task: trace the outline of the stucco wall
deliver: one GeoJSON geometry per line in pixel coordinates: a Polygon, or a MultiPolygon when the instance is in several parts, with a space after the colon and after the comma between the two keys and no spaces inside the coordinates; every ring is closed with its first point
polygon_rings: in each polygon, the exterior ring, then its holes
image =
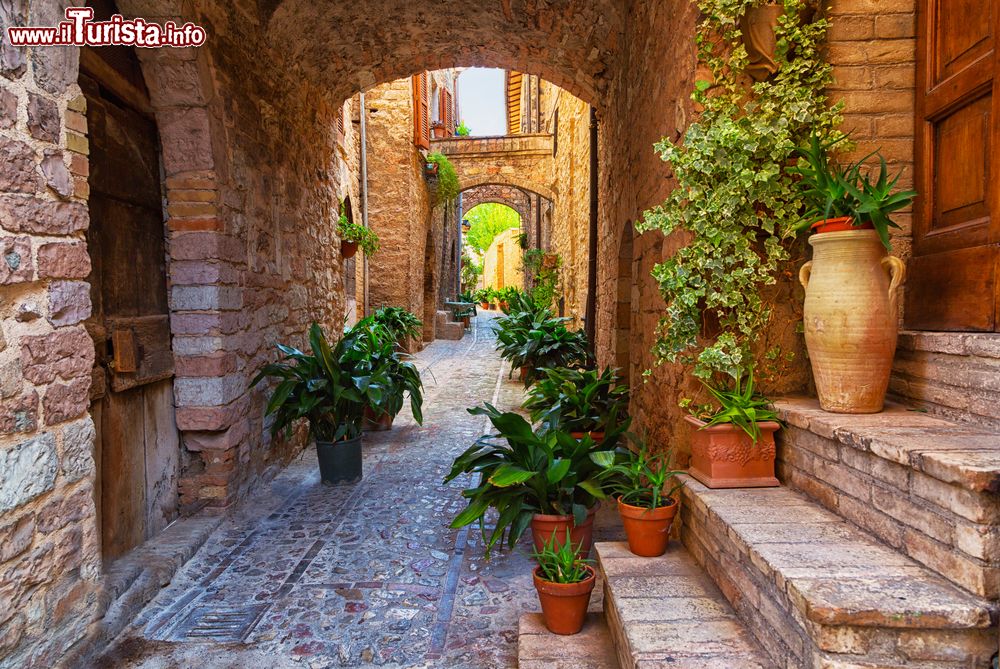
{"type": "Polygon", "coordinates": [[[483,262],[484,271],[482,279],[484,287],[493,288],[515,287],[519,289],[523,288],[522,251],[518,239],[521,232],[521,228],[511,228],[497,235],[484,255],[483,262]]]}

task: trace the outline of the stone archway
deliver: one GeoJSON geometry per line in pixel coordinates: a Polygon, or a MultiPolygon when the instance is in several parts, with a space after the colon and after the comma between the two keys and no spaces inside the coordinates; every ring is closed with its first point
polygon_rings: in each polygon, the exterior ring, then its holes
{"type": "Polygon", "coordinates": [[[531,205],[531,199],[529,194],[517,187],[501,184],[485,184],[461,192],[463,213],[470,211],[479,204],[490,203],[502,204],[516,211],[521,217],[522,221],[526,223],[530,221],[531,205]]]}

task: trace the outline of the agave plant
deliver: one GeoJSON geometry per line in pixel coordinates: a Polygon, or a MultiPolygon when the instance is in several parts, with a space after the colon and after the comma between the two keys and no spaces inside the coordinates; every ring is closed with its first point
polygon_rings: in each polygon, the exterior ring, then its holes
{"type": "Polygon", "coordinates": [[[331,442],[356,438],[361,435],[361,427],[365,406],[381,404],[391,383],[388,360],[364,361],[354,354],[364,333],[348,331],[332,349],[319,325],[314,322],[309,331],[310,354],[278,343],[277,347],[283,356],[282,361],[264,366],[251,382],[251,388],[266,379],[278,379],[265,410],[265,416],[275,416],[271,425],[272,435],[284,431],[287,438],[296,420],[307,419],[311,435],[318,441],[331,442]]]}
{"type": "Polygon", "coordinates": [[[615,370],[609,367],[600,372],[595,369],[574,369],[561,367],[550,369],[545,368],[538,370],[542,375],[529,390],[523,407],[529,411],[532,421],[573,432],[605,432],[625,428],[630,391],[615,370]]]}
{"type": "Polygon", "coordinates": [[[576,524],[584,523],[589,510],[605,493],[597,476],[602,468],[590,458],[592,453],[613,448],[604,444],[598,445],[588,437],[578,440],[563,430],[535,430],[522,416],[511,412],[501,412],[489,404],[468,410],[472,415],[487,415],[498,434],[483,436],[471,447],[455,459],[451,471],[443,481],[447,483],[462,475],[473,475],[473,485],[461,493],[470,503],[450,524],[456,529],[478,521],[488,556],[496,544],[505,542],[512,548],[528,527],[534,514],[573,515],[576,524]],[[488,535],[484,517],[492,507],[499,515],[492,531],[488,535]]]}
{"type": "Polygon", "coordinates": [[[652,454],[646,441],[629,432],[627,436],[634,448],[619,447],[614,451],[602,451],[591,454],[592,460],[604,469],[598,477],[604,487],[610,494],[618,496],[624,504],[651,509],[671,505],[673,495],[683,484],[676,482],[676,477],[683,472],[670,468],[671,456],[669,452],[652,454]],[[675,482],[668,491],[667,484],[671,481],[675,482]]]}
{"type": "Polygon", "coordinates": [[[757,443],[761,435],[759,423],[778,420],[777,414],[770,406],[770,401],[762,395],[755,393],[752,369],[743,381],[742,373],[736,373],[733,377],[733,385],[729,387],[714,387],[702,379],[703,384],[718,404],[719,408],[710,410],[704,406],[695,416],[706,423],[703,429],[721,424],[731,423],[744,431],[757,443]]]}

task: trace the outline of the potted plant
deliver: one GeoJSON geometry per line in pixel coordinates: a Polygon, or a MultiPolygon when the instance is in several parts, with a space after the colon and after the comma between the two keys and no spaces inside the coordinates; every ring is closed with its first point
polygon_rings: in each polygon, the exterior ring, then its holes
{"type": "Polygon", "coordinates": [[[359,246],[368,257],[374,254],[379,250],[379,239],[377,234],[369,228],[351,221],[347,215],[344,202],[340,202],[340,213],[337,226],[337,233],[341,240],[341,250],[344,258],[350,258],[355,255],[359,246]]]}
{"type": "Polygon", "coordinates": [[[465,137],[469,136],[471,132],[470,128],[466,124],[463,119],[456,128],[455,132],[456,136],[461,137],[465,137]]]}
{"type": "Polygon", "coordinates": [[[775,445],[774,433],[781,427],[776,414],[769,406],[769,401],[755,392],[752,371],[744,379],[738,370],[733,376],[732,387],[719,388],[702,381],[718,405],[710,404],[698,407],[685,419],[692,428],[690,474],[710,488],[771,487],[780,485],[774,474],[775,445]]]}
{"type": "Polygon", "coordinates": [[[897,293],[906,273],[903,261],[886,253],[891,250],[888,228],[897,226],[888,215],[910,205],[917,194],[913,191],[895,192],[900,174],[890,178],[884,158],[878,154],[879,170],[864,170],[865,159],[841,167],[830,162],[827,154],[842,138],[824,142],[814,135],[808,148],[799,149],[800,164],[794,169],[810,209],[806,220],[816,220],[809,242],[813,249],[813,259],[801,268],[799,278],[806,292],[803,317],[805,338],[821,407],[828,411],[842,413],[873,413],[882,411],[896,345],[898,320],[897,293]]]}
{"type": "Polygon", "coordinates": [[[606,430],[623,430],[627,422],[629,390],[615,370],[609,367],[600,372],[595,369],[577,369],[561,367],[540,369],[541,376],[530,389],[522,406],[528,410],[533,422],[569,431],[576,439],[588,435],[597,442],[603,441],[606,430]]]}
{"type": "Polygon", "coordinates": [[[533,580],[542,610],[543,621],[550,632],[562,635],[576,634],[582,629],[586,616],[591,594],[596,581],[596,574],[589,560],[580,557],[580,546],[575,546],[567,535],[559,543],[554,536],[532,554],[538,564],[533,571],[533,580]]]}
{"type": "Polygon", "coordinates": [[[381,400],[388,383],[385,364],[359,366],[357,357],[350,354],[357,344],[359,333],[348,332],[332,349],[318,324],[313,323],[309,332],[310,354],[279,344],[278,348],[283,356],[282,361],[266,365],[251,383],[251,388],[266,379],[278,380],[266,407],[264,416],[273,416],[271,431],[274,436],[283,431],[287,438],[296,422],[304,417],[307,421],[310,435],[315,439],[322,481],[331,483],[356,482],[362,475],[361,428],[365,407],[381,400]]]}
{"type": "Polygon", "coordinates": [[[451,470],[443,482],[447,483],[462,475],[472,475],[476,483],[461,494],[469,501],[467,507],[451,522],[451,527],[458,528],[477,522],[483,532],[487,556],[498,543],[513,547],[527,529],[531,527],[535,549],[542,550],[545,542],[555,536],[560,543],[568,529],[573,544],[585,555],[589,552],[592,541],[592,528],[595,503],[606,496],[596,477],[602,469],[589,457],[594,452],[613,449],[614,445],[607,442],[598,446],[589,436],[579,441],[564,431],[556,429],[534,429],[522,416],[511,412],[502,413],[488,403],[468,410],[472,415],[487,415],[498,434],[483,436],[471,447],[455,459],[451,470]],[[484,518],[491,507],[499,513],[492,531],[487,537],[484,518]]]}
{"type": "Polygon", "coordinates": [[[679,471],[669,469],[670,457],[668,453],[650,454],[647,443],[634,435],[628,434],[635,448],[618,448],[615,452],[603,451],[592,454],[591,458],[604,469],[600,477],[606,490],[617,497],[619,511],[631,552],[641,557],[656,557],[666,552],[668,546],[671,526],[679,505],[673,495],[682,484],[676,483],[666,491],[667,482],[675,481],[679,471]]]}
{"type": "Polygon", "coordinates": [[[586,336],[583,332],[568,330],[565,326],[566,318],[554,318],[548,310],[543,308],[533,312],[525,311],[513,312],[496,320],[494,325],[497,335],[497,348],[503,358],[512,362],[511,375],[515,368],[519,369],[522,382],[528,388],[537,377],[541,368],[570,367],[586,363],[589,357],[586,336]]]}
{"type": "Polygon", "coordinates": [[[392,422],[404,405],[405,396],[409,395],[412,415],[418,424],[422,424],[422,384],[419,373],[413,364],[402,359],[395,349],[397,339],[396,331],[388,328],[372,316],[359,321],[349,332],[354,335],[355,345],[344,354],[352,362],[351,367],[361,376],[370,371],[382,370],[383,380],[381,397],[366,406],[364,428],[373,431],[391,430],[392,422]]]}
{"type": "Polygon", "coordinates": [[[490,307],[491,290],[487,288],[475,290],[473,301],[479,303],[480,308],[487,311],[490,307]]]}
{"type": "Polygon", "coordinates": [[[383,326],[391,333],[394,343],[403,350],[409,350],[407,342],[414,339],[419,339],[422,334],[422,321],[410,311],[399,307],[389,306],[381,306],[372,315],[375,321],[383,326]]]}
{"type": "Polygon", "coordinates": [[[431,129],[433,134],[433,138],[438,139],[443,139],[447,137],[448,133],[447,128],[444,122],[440,121],[434,121],[431,125],[431,129]]]}

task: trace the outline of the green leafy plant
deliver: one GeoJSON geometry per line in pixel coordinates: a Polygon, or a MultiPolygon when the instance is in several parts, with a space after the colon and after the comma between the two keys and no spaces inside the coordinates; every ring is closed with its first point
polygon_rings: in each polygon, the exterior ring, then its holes
{"type": "Polygon", "coordinates": [[[548,427],[562,429],[573,433],[610,432],[617,430],[624,430],[627,425],[627,414],[629,398],[629,389],[622,381],[616,370],[609,367],[600,372],[595,369],[573,369],[572,368],[539,369],[542,375],[529,390],[522,407],[528,410],[532,420],[548,427]]]}
{"type": "Polygon", "coordinates": [[[419,338],[422,334],[422,321],[410,311],[399,307],[389,306],[381,306],[372,315],[373,320],[384,327],[388,331],[391,338],[394,343],[406,338],[419,338]]]}
{"type": "Polygon", "coordinates": [[[466,124],[463,119],[456,128],[455,132],[456,136],[463,137],[470,136],[471,132],[470,128],[466,124]]]}
{"type": "Polygon", "coordinates": [[[461,281],[463,286],[469,288],[474,287],[483,273],[484,269],[481,263],[480,263],[464,250],[461,256],[461,281]]]}
{"type": "Polygon", "coordinates": [[[428,163],[432,163],[437,165],[437,177],[436,198],[437,204],[449,203],[455,200],[460,192],[457,174],[453,165],[443,153],[435,152],[427,155],[426,159],[428,163]]]}
{"type": "Polygon", "coordinates": [[[484,203],[475,206],[463,215],[463,218],[469,222],[469,229],[465,236],[466,243],[481,254],[487,251],[497,236],[509,229],[518,228],[521,224],[520,215],[511,207],[497,203],[484,203]]]}
{"type": "Polygon", "coordinates": [[[365,406],[380,404],[390,383],[388,360],[364,361],[353,353],[364,333],[351,331],[346,333],[332,349],[319,325],[313,322],[309,331],[310,354],[278,343],[277,347],[284,358],[279,362],[265,365],[250,383],[252,388],[266,379],[278,380],[265,409],[265,416],[273,416],[271,431],[275,435],[282,431],[288,436],[295,422],[303,418],[307,419],[311,435],[317,440],[327,442],[356,438],[360,435],[365,406]]]}
{"type": "Polygon", "coordinates": [[[707,424],[702,429],[722,424],[733,424],[741,429],[752,438],[755,444],[759,441],[761,434],[759,423],[778,420],[777,414],[770,406],[770,400],[755,392],[752,370],[746,376],[745,381],[742,374],[737,374],[732,377],[732,385],[724,387],[714,386],[703,380],[702,382],[719,406],[705,405],[695,408],[692,414],[707,424]]]}
{"type": "Polygon", "coordinates": [[[522,416],[511,412],[501,412],[488,403],[468,410],[471,414],[487,416],[498,433],[484,436],[457,458],[443,483],[447,483],[463,475],[472,475],[473,485],[461,493],[470,503],[452,522],[450,527],[459,528],[474,523],[479,523],[488,556],[498,542],[513,547],[528,527],[534,514],[572,515],[577,524],[584,523],[589,509],[606,494],[595,477],[601,469],[589,456],[592,452],[614,448],[607,442],[598,445],[588,437],[578,440],[562,430],[535,430],[522,416]],[[492,531],[487,535],[485,517],[490,508],[499,513],[492,531]]]}
{"type": "Polygon", "coordinates": [[[567,318],[554,318],[547,309],[532,312],[524,311],[511,313],[496,320],[494,326],[497,336],[497,347],[502,357],[510,361],[513,369],[523,367],[527,369],[524,385],[530,386],[538,376],[538,368],[572,367],[586,364],[589,359],[586,335],[582,332],[568,330],[565,325],[567,318]]]}
{"type": "Polygon", "coordinates": [[[473,294],[473,301],[477,303],[489,303],[493,297],[493,290],[488,288],[485,288],[476,290],[473,294]]]}
{"type": "Polygon", "coordinates": [[[378,252],[379,248],[379,237],[373,230],[360,224],[354,223],[347,216],[345,203],[341,200],[337,228],[337,234],[343,240],[357,243],[365,254],[371,256],[378,252]]]}
{"type": "Polygon", "coordinates": [[[629,432],[627,435],[634,448],[619,447],[614,451],[604,451],[591,454],[591,459],[603,469],[598,477],[607,492],[620,498],[622,502],[629,505],[651,509],[668,506],[674,503],[673,495],[683,485],[675,480],[683,471],[670,469],[671,456],[669,452],[652,454],[646,441],[629,432]],[[667,491],[668,482],[673,482],[672,487],[667,491]]]}
{"type": "MultiPolygon", "coordinates": [[[[811,136],[836,137],[842,106],[828,103],[826,88],[832,81],[832,67],[821,58],[828,21],[820,14],[813,21],[805,21],[807,0],[783,0],[784,10],[775,30],[777,72],[769,79],[747,86],[748,59],[739,28],[741,15],[760,0],[698,0],[702,19],[697,36],[699,60],[711,72],[711,80],[697,80],[692,97],[703,110],[678,143],[666,137],[655,146],[662,159],[670,164],[677,184],[664,203],[646,212],[637,229],[682,232],[687,243],[655,267],[653,273],[667,306],[653,351],[658,362],[693,364],[693,374],[705,380],[718,371],[730,371],[752,360],[752,348],[772,318],[772,306],[762,296],[762,288],[774,283],[788,257],[795,229],[809,208],[796,175],[789,170],[796,152],[811,136]]],[[[779,359],[779,353],[768,351],[767,359],[779,359]]]]}
{"type": "Polygon", "coordinates": [[[543,578],[549,582],[563,584],[579,583],[589,578],[593,573],[592,560],[581,558],[580,554],[583,543],[574,546],[570,539],[570,532],[567,528],[565,539],[561,544],[554,535],[545,542],[541,551],[532,550],[532,556],[537,562],[543,578]]]}
{"type": "Polygon", "coordinates": [[[409,395],[411,411],[417,423],[422,424],[423,387],[419,373],[414,364],[403,360],[395,350],[397,339],[396,333],[372,316],[361,320],[344,335],[352,338],[353,346],[344,351],[344,359],[350,362],[350,367],[360,376],[380,370],[382,392],[377,401],[370,401],[369,405],[376,415],[387,414],[394,418],[403,408],[405,395],[409,395]]]}
{"type": "Polygon", "coordinates": [[[855,162],[839,165],[830,162],[829,154],[837,144],[847,138],[841,136],[825,141],[821,136],[813,135],[808,146],[799,148],[797,152],[800,157],[798,165],[788,171],[801,177],[800,186],[808,206],[805,218],[795,229],[806,230],[812,221],[844,216],[851,217],[855,227],[871,224],[886,249],[891,250],[889,227],[900,228],[888,217],[892,213],[909,206],[917,194],[914,190],[893,193],[903,172],[890,178],[885,158],[877,151],[855,162]],[[877,175],[873,180],[874,169],[863,171],[867,160],[877,155],[879,165],[877,175]]]}
{"type": "Polygon", "coordinates": [[[522,263],[531,285],[530,293],[534,301],[540,305],[551,307],[555,299],[560,276],[560,269],[562,265],[562,259],[558,254],[546,252],[540,249],[530,249],[523,252],[522,263]]]}
{"type": "Polygon", "coordinates": [[[519,299],[524,294],[520,290],[513,286],[508,286],[495,290],[495,296],[500,301],[508,304],[508,310],[511,302],[517,303],[519,299]]]}

